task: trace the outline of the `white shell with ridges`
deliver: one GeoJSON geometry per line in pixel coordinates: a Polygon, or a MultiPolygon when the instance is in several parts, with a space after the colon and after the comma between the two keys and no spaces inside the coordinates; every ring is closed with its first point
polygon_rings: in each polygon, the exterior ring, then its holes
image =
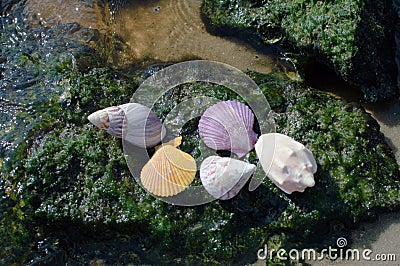
{"type": "Polygon", "coordinates": [[[256,166],[242,161],[227,157],[212,156],[208,157],[202,162],[200,170],[200,178],[204,187],[207,191],[210,194],[217,199],[226,200],[236,196],[256,169],[256,166]]]}
{"type": "Polygon", "coordinates": [[[161,142],[165,135],[165,129],[160,120],[151,110],[150,108],[137,103],[128,103],[122,105],[109,107],[95,112],[88,116],[88,120],[96,126],[106,131],[114,137],[121,138],[139,147],[144,148],[152,147],[161,142]]]}
{"type": "Polygon", "coordinates": [[[274,183],[277,186],[286,193],[290,194],[295,191],[302,192],[308,187],[314,186],[315,182],[313,174],[317,171],[317,164],[310,150],[307,149],[304,145],[285,135],[277,133],[262,134],[255,145],[255,150],[263,168],[267,175],[274,183]],[[272,162],[271,164],[270,158],[272,158],[272,162]]]}
{"type": "Polygon", "coordinates": [[[223,101],[209,107],[202,116],[199,122],[199,133],[206,145],[211,148],[217,150],[228,150],[238,155],[239,158],[243,156],[253,149],[258,135],[253,131],[254,115],[250,108],[244,104],[236,101],[223,101]]]}

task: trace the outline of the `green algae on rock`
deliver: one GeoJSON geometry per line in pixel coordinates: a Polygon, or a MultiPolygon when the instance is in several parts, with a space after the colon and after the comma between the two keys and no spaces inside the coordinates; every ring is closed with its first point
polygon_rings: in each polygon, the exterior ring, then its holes
{"type": "Polygon", "coordinates": [[[210,20],[212,28],[235,29],[243,29],[249,31],[257,32],[267,44],[270,40],[284,40],[284,44],[289,44],[306,53],[308,58],[325,63],[351,84],[360,87],[368,101],[376,101],[389,98],[399,94],[396,78],[394,27],[397,20],[391,1],[353,0],[327,1],[296,0],[262,1],[247,0],[243,1],[235,0],[225,0],[221,1],[205,0],[203,7],[203,11],[210,20]]]}
{"type": "MultiPolygon", "coordinates": [[[[82,33],[81,27],[75,24],[54,27],[50,29],[42,28],[34,30],[30,30],[25,27],[20,16],[5,15],[0,17],[2,30],[0,37],[0,107],[1,111],[0,120],[0,136],[1,140],[0,155],[0,188],[0,218],[1,222],[0,233],[0,264],[9,265],[13,263],[21,264],[25,260],[31,256],[34,240],[34,234],[41,232],[40,228],[34,226],[32,205],[20,197],[26,183],[22,181],[24,174],[23,160],[26,156],[26,150],[30,145],[27,140],[37,137],[37,129],[41,129],[42,134],[50,127],[57,123],[57,115],[61,106],[57,104],[63,91],[55,85],[66,73],[70,76],[75,72],[74,67],[78,68],[81,62],[89,59],[86,55],[90,54],[93,63],[98,55],[93,55],[94,49],[69,39],[73,33],[82,33]]],[[[6,7],[11,9],[15,1],[5,1],[6,7]]]]}
{"type": "MultiPolygon", "coordinates": [[[[98,65],[104,65],[106,58],[100,55],[106,52],[106,45],[102,43],[105,39],[98,31],[83,28],[76,23],[72,23],[64,25],[58,24],[51,28],[41,27],[30,29],[24,24],[23,9],[23,1],[2,1],[1,6],[2,15],[0,19],[0,23],[2,30],[0,37],[0,107],[2,111],[0,117],[0,134],[1,138],[0,157],[0,207],[1,211],[0,218],[1,222],[0,233],[0,265],[21,264],[35,257],[35,252],[40,249],[41,237],[43,226],[39,225],[34,215],[38,202],[34,195],[26,192],[26,175],[25,160],[33,141],[41,138],[57,126],[61,112],[67,116],[70,105],[79,106],[72,96],[78,85],[72,89],[67,86],[63,86],[65,79],[72,79],[77,78],[90,69],[98,65]]],[[[66,119],[76,118],[79,108],[75,108],[66,119]]],[[[112,80],[112,72],[110,74],[105,81],[112,80]]],[[[123,97],[119,89],[116,98],[123,97]]],[[[42,250],[46,257],[48,252],[42,250]]],[[[109,87],[107,81],[103,85],[109,87]]],[[[40,172],[37,168],[35,174],[40,172]]]]}
{"type": "MultiPolygon", "coordinates": [[[[7,72],[18,59],[34,72],[44,66],[39,75],[52,82],[45,83],[39,78],[37,83],[23,83],[28,90],[37,85],[45,95],[50,85],[57,93],[48,95],[47,101],[32,105],[33,110],[20,108],[15,115],[29,124],[25,133],[16,140],[9,137],[18,135],[18,122],[6,137],[16,142],[13,155],[2,153],[2,167],[1,190],[0,264],[44,263],[53,264],[87,264],[95,258],[109,264],[141,263],[146,264],[223,264],[234,263],[243,264],[256,261],[257,250],[267,244],[271,248],[325,247],[333,244],[332,240],[351,228],[360,220],[369,219],[382,210],[391,210],[399,206],[399,168],[375,121],[362,109],[278,76],[248,73],[259,85],[274,111],[278,132],[286,134],[304,143],[314,153],[318,163],[316,186],[301,193],[286,195],[278,189],[266,178],[262,186],[250,193],[245,187],[235,198],[228,201],[216,201],[206,205],[191,208],[169,205],[148,195],[131,176],[125,162],[120,141],[91,126],[85,117],[95,110],[127,102],[144,77],[162,67],[150,67],[145,74],[138,71],[122,72],[105,66],[106,60],[89,47],[69,41],[68,47],[74,56],[67,56],[58,49],[52,61],[33,48],[28,54],[7,55],[8,60],[1,63],[7,72]],[[68,58],[83,59],[75,61],[68,58]]],[[[243,100],[226,88],[205,83],[182,84],[159,101],[154,110],[163,118],[185,96],[200,94],[224,100],[243,100]]],[[[199,156],[198,120],[194,119],[186,124],[182,130],[184,141],[181,148],[195,157],[199,156]]],[[[252,151],[249,158],[252,163],[258,160],[252,151]]],[[[40,31],[52,32],[51,29],[36,29],[40,41],[40,31]]],[[[13,33],[13,24],[4,29],[13,33]]],[[[75,23],[60,27],[76,28],[75,23]]],[[[6,32],[2,41],[10,41],[6,32]]],[[[55,44],[49,36],[46,43],[55,44]]],[[[54,46],[67,46],[63,41],[54,46]]],[[[8,102],[0,101],[6,108],[8,102]]]]}
{"type": "MultiPolygon", "coordinates": [[[[361,109],[314,90],[273,75],[248,73],[260,86],[276,114],[277,130],[303,142],[315,153],[320,168],[316,175],[317,186],[301,194],[284,195],[267,179],[256,191],[250,192],[245,189],[236,197],[229,201],[213,203],[193,208],[172,206],[151,197],[132,178],[126,166],[120,141],[91,126],[86,119],[87,115],[98,109],[127,102],[145,75],[138,72],[122,73],[106,67],[74,69],[71,61],[55,61],[57,71],[53,71],[52,62],[48,66],[49,79],[55,74],[58,78],[55,87],[63,96],[48,102],[45,107],[35,109],[36,115],[23,140],[15,149],[15,157],[10,157],[13,162],[2,176],[2,226],[0,233],[2,248],[2,263],[12,263],[31,258],[35,261],[52,261],[56,260],[86,263],[94,257],[109,263],[175,263],[188,264],[196,262],[223,264],[230,262],[247,263],[256,260],[256,251],[266,243],[271,247],[308,247],[321,246],[360,220],[368,218],[380,209],[389,210],[399,205],[399,169],[374,120],[361,109]],[[97,253],[99,245],[103,250],[97,253]]],[[[185,96],[201,94],[223,100],[243,100],[227,88],[203,83],[184,84],[161,99],[155,110],[162,118],[185,96]]],[[[198,157],[197,121],[193,120],[183,128],[184,138],[183,149],[198,157]]],[[[100,66],[105,63],[100,57],[94,65],[100,66]]],[[[256,163],[256,157],[253,151],[249,158],[256,163]]]]}
{"type": "MultiPolygon", "coordinates": [[[[173,206],[157,200],[146,193],[130,175],[124,160],[120,141],[93,127],[84,119],[92,110],[128,101],[129,95],[138,85],[137,81],[130,83],[112,69],[102,68],[92,70],[71,80],[64,79],[59,86],[70,86],[71,93],[66,99],[69,106],[57,109],[59,119],[49,130],[38,136],[32,135],[24,157],[20,181],[24,188],[19,197],[35,211],[32,219],[52,224],[53,231],[46,232],[54,237],[65,237],[63,231],[72,226],[77,230],[90,230],[93,235],[67,240],[71,244],[81,241],[88,249],[81,252],[79,259],[83,262],[91,257],[89,241],[104,243],[108,241],[110,232],[116,232],[123,241],[113,240],[121,249],[114,249],[112,254],[102,254],[95,256],[109,263],[134,261],[144,263],[180,263],[185,264],[195,262],[222,264],[229,262],[250,262],[256,260],[256,251],[266,243],[283,247],[319,247],[350,228],[359,221],[371,217],[378,211],[396,208],[400,200],[400,173],[392,153],[386,144],[377,124],[363,109],[343,102],[328,95],[272,75],[248,73],[260,86],[276,114],[277,131],[288,135],[304,143],[315,155],[319,169],[315,176],[316,186],[301,193],[286,195],[280,191],[266,178],[263,185],[251,193],[246,188],[236,197],[229,201],[213,203],[193,208],[173,206]],[[134,254],[127,258],[128,251],[134,254]]],[[[178,104],[183,95],[206,93],[222,100],[241,99],[226,89],[206,83],[183,84],[171,93],[173,105],[178,104]]],[[[195,121],[187,124],[183,130],[186,134],[183,145],[192,155],[197,148],[191,139],[198,139],[195,121]]],[[[159,115],[169,110],[158,109],[159,115]]]]}

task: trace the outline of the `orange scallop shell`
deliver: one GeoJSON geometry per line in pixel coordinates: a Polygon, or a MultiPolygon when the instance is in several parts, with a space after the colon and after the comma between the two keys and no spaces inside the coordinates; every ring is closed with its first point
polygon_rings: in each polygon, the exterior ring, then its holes
{"type": "Polygon", "coordinates": [[[142,169],[140,178],[144,188],[156,196],[166,197],[175,195],[186,189],[194,179],[197,170],[194,158],[188,154],[176,148],[181,144],[181,136],[169,142],[160,145],[151,159],[146,163],[142,169]]]}

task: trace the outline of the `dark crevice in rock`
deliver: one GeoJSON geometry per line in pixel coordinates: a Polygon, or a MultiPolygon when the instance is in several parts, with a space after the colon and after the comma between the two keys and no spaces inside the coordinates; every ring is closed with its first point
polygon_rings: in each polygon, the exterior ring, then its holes
{"type": "Polygon", "coordinates": [[[349,75],[348,80],[352,83],[360,87],[364,94],[367,101],[374,102],[390,99],[394,99],[395,97],[400,95],[400,91],[397,82],[397,69],[395,61],[395,53],[396,49],[395,36],[395,29],[394,25],[397,25],[397,17],[391,1],[385,1],[367,0],[363,2],[365,6],[360,15],[361,19],[355,34],[355,46],[359,48],[352,60],[353,70],[349,75]]]}
{"type": "Polygon", "coordinates": [[[317,60],[325,64],[332,69],[345,80],[354,86],[361,88],[367,101],[375,102],[393,98],[399,95],[399,89],[396,83],[397,71],[395,63],[395,54],[394,27],[397,23],[397,18],[392,5],[390,1],[305,1],[250,1],[227,0],[221,1],[205,0],[203,7],[204,14],[215,27],[240,34],[240,31],[252,32],[261,36],[263,40],[267,41],[281,36],[283,46],[296,53],[298,49],[303,53],[302,60],[298,61],[300,68],[310,60],[317,60]]]}
{"type": "Polygon", "coordinates": [[[311,87],[320,90],[332,93],[347,101],[352,102],[363,102],[364,100],[363,94],[360,88],[355,86],[352,86],[347,82],[339,75],[337,74],[335,70],[329,67],[324,63],[312,60],[309,60],[307,64],[304,67],[304,82],[311,87]]]}

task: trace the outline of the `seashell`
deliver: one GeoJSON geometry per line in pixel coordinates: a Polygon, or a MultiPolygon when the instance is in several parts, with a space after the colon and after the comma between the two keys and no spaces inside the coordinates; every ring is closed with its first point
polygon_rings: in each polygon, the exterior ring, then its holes
{"type": "Polygon", "coordinates": [[[274,183],[277,186],[286,193],[290,194],[295,191],[302,192],[308,187],[314,186],[315,182],[313,174],[317,171],[317,165],[311,151],[307,149],[304,145],[285,135],[277,133],[262,134],[255,145],[255,150],[263,168],[267,175],[274,183]]]}
{"type": "Polygon", "coordinates": [[[161,142],[165,135],[166,131],[159,118],[147,107],[137,103],[128,103],[122,105],[109,107],[95,112],[88,116],[88,120],[97,127],[106,131],[113,136],[118,138],[122,138],[141,148],[153,147],[157,144],[161,142]]]}
{"type": "Polygon", "coordinates": [[[180,137],[156,147],[156,151],[150,160],[146,163],[142,169],[140,178],[143,186],[154,195],[164,197],[173,196],[183,191],[194,179],[197,170],[194,158],[188,154],[176,148],[176,147],[180,145],[182,137],[180,137]]]}
{"type": "Polygon", "coordinates": [[[200,170],[200,178],[205,189],[214,197],[222,200],[226,200],[236,196],[256,169],[256,166],[242,161],[227,157],[211,156],[208,157],[202,162],[200,170]]]}
{"type": "Polygon", "coordinates": [[[204,113],[199,122],[199,134],[203,139],[205,144],[209,147],[216,150],[229,150],[237,155],[239,158],[243,156],[253,149],[257,139],[257,134],[253,131],[254,115],[250,108],[244,104],[236,101],[223,101],[209,107],[204,113]]]}

